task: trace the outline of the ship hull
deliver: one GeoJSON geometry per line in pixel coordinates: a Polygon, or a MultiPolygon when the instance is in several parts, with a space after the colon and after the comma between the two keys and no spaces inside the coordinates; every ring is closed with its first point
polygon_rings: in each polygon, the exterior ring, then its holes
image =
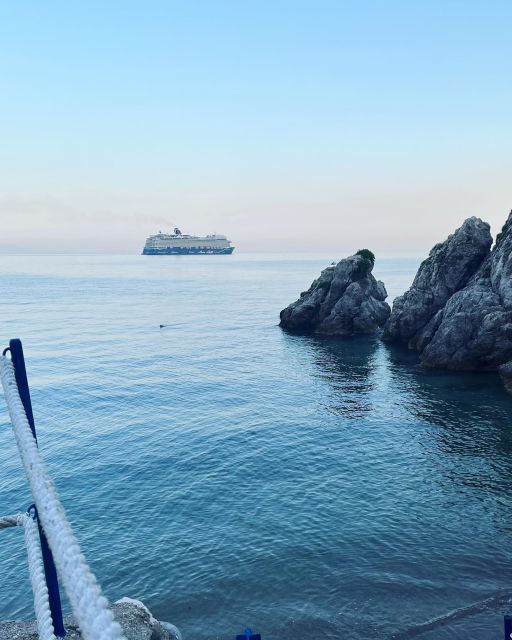
{"type": "Polygon", "coordinates": [[[149,248],[145,247],[142,253],[144,255],[229,255],[233,253],[235,247],[212,248],[190,247],[164,247],[160,248],[152,247],[149,248]]]}

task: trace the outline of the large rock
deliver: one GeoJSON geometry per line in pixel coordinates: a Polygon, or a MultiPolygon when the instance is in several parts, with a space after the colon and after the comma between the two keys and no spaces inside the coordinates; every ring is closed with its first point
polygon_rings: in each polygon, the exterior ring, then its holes
{"type": "Polygon", "coordinates": [[[454,293],[464,287],[480,266],[487,255],[492,244],[492,239],[489,225],[478,218],[473,217],[466,220],[462,226],[445,241],[434,246],[426,260],[421,264],[411,287],[405,294],[396,298],[393,303],[392,313],[384,328],[383,339],[387,341],[399,341],[408,343],[411,348],[416,348],[419,332],[424,329],[454,293]]]}
{"type": "Polygon", "coordinates": [[[477,218],[471,218],[441,245],[436,245],[425,262],[421,266],[410,290],[395,301],[392,313],[384,331],[383,339],[405,342],[420,354],[420,361],[424,366],[457,370],[499,370],[507,388],[512,389],[512,292],[512,211],[491,252],[491,238],[488,225],[477,218]]]}
{"type": "Polygon", "coordinates": [[[498,237],[496,244],[479,269],[464,288],[452,296],[439,314],[435,322],[436,326],[431,338],[422,345],[421,360],[425,366],[459,370],[495,370],[512,359],[512,212],[498,237]]]}
{"type": "MultiPolygon", "coordinates": [[[[141,601],[124,598],[111,605],[114,616],[123,629],[126,640],[182,640],[181,635],[177,628],[167,623],[157,621],[141,601]]],[[[7,621],[0,623],[0,640],[38,640],[37,628],[35,621],[7,621]]],[[[67,617],[64,621],[67,632],[66,640],[81,640],[82,636],[76,623],[72,617],[67,617]]]]}
{"type": "Polygon", "coordinates": [[[280,312],[280,326],[289,330],[313,332],[322,334],[341,335],[366,334],[375,332],[378,328],[383,326],[390,313],[390,307],[385,301],[387,293],[383,283],[375,279],[372,273],[374,258],[370,251],[364,250],[357,254],[342,260],[335,266],[331,266],[322,271],[320,277],[313,282],[308,291],[302,293],[299,299],[280,312]]]}

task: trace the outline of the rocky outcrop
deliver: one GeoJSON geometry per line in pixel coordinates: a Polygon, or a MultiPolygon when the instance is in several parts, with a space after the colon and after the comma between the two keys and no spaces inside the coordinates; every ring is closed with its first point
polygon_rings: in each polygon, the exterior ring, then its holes
{"type": "Polygon", "coordinates": [[[457,370],[500,370],[503,380],[512,382],[512,285],[512,211],[491,252],[491,238],[488,225],[477,218],[471,218],[441,245],[436,245],[425,262],[421,266],[410,290],[395,301],[392,313],[384,330],[383,339],[405,342],[419,353],[421,362],[424,366],[457,370]]]}
{"type": "MultiPolygon", "coordinates": [[[[177,628],[168,623],[158,622],[141,601],[124,598],[112,605],[112,610],[116,619],[122,627],[127,640],[182,640],[181,635],[177,628]]],[[[9,621],[0,623],[0,640],[38,640],[37,628],[35,621],[9,621]]],[[[72,617],[67,617],[64,621],[67,632],[66,640],[78,640],[82,638],[78,627],[72,617]]]]}
{"type": "Polygon", "coordinates": [[[438,316],[432,321],[433,327],[432,336],[423,346],[421,353],[421,361],[425,366],[467,370],[497,370],[500,366],[512,359],[512,214],[511,214],[493,249],[465,287],[452,296],[438,316]]]}
{"type": "Polygon", "coordinates": [[[434,246],[426,260],[421,264],[411,287],[405,294],[396,298],[393,303],[392,313],[384,328],[383,339],[389,341],[399,341],[408,343],[411,348],[416,348],[421,332],[447,302],[452,295],[465,286],[480,266],[487,255],[492,244],[492,239],[489,225],[481,220],[473,217],[466,220],[462,226],[445,241],[434,246]]]}
{"type": "Polygon", "coordinates": [[[280,312],[280,326],[293,331],[305,331],[323,334],[340,335],[366,334],[375,332],[378,328],[383,326],[390,314],[390,307],[385,301],[387,293],[383,283],[375,279],[371,272],[374,264],[374,256],[369,250],[362,250],[356,254],[344,259],[337,264],[324,269],[319,278],[315,280],[307,291],[302,293],[299,299],[280,312]]]}

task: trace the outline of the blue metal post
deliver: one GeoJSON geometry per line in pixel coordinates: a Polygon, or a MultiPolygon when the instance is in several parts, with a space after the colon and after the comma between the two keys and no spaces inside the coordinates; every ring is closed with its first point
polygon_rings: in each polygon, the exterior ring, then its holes
{"type": "Polygon", "coordinates": [[[253,634],[252,629],[250,628],[246,628],[243,633],[236,636],[235,640],[261,640],[261,635],[259,634],[253,634]]]}
{"type": "Polygon", "coordinates": [[[29,388],[23,351],[21,340],[17,338],[9,341],[9,349],[13,366],[14,366],[15,376],[21,400],[31,429],[34,437],[37,441],[35,426],[29,388]]]}
{"type": "Polygon", "coordinates": [[[504,615],[504,628],[505,640],[511,640],[512,636],[512,616],[508,615],[504,615]]]}
{"type": "MultiPolygon", "coordinates": [[[[37,516],[37,511],[33,505],[33,509],[37,521],[46,580],[49,596],[49,601],[55,635],[59,637],[65,637],[66,635],[62,614],[62,609],[57,574],[53,558],[46,536],[37,516]]],[[[15,373],[15,376],[21,400],[31,429],[35,440],[37,441],[35,426],[22,345],[20,339],[11,339],[9,345],[9,349],[15,373]]]]}
{"type": "Polygon", "coordinates": [[[35,505],[31,505],[27,511],[33,516],[37,523],[39,534],[45,573],[45,577],[48,590],[50,607],[55,636],[66,637],[66,631],[63,620],[58,580],[57,574],[51,550],[38,516],[37,510],[35,505]]]}

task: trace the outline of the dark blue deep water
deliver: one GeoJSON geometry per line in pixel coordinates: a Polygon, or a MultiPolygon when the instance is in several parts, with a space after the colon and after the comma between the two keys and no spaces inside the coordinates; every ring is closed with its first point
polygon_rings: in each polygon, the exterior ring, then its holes
{"type": "MultiPolygon", "coordinates": [[[[109,599],[129,596],[142,599],[157,617],[176,623],[186,640],[228,640],[248,624],[263,634],[263,640],[384,639],[400,633],[402,638],[501,638],[501,615],[509,608],[499,594],[512,589],[512,399],[505,394],[496,375],[463,375],[421,370],[412,354],[381,344],[377,338],[339,339],[287,335],[277,327],[279,309],[296,298],[334,257],[235,255],[229,257],[57,256],[3,256],[0,260],[0,323],[2,343],[17,335],[24,341],[40,445],[82,547],[109,599]],[[496,595],[495,602],[434,623],[430,629],[417,626],[496,595]]],[[[33,611],[21,531],[0,531],[0,618],[32,617],[33,611]]],[[[3,515],[25,508],[30,500],[3,401],[0,405],[0,510],[3,515]]],[[[379,260],[376,269],[392,298],[411,284],[417,261],[379,260]]]]}

